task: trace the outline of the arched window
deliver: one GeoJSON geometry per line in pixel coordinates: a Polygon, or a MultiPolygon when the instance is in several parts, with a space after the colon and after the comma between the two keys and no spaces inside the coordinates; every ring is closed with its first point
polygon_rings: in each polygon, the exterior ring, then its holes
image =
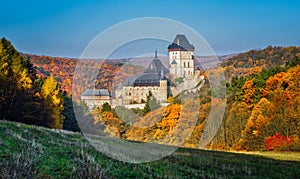
{"type": "Polygon", "coordinates": [[[128,95],[131,96],[131,92],[129,92],[128,95]]]}
{"type": "Polygon", "coordinates": [[[185,61],[183,65],[185,68],[185,61]]]}
{"type": "Polygon", "coordinates": [[[188,61],[188,63],[188,69],[190,66],[188,61]]]}

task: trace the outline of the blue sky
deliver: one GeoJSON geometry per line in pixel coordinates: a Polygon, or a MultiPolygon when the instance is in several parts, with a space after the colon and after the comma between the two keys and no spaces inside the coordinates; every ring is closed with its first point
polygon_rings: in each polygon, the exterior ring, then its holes
{"type": "Polygon", "coordinates": [[[246,51],[251,49],[264,48],[269,45],[280,46],[300,45],[300,1],[296,0],[225,0],[227,1],[213,0],[208,1],[200,0],[188,0],[184,1],[168,0],[154,0],[150,1],[134,0],[108,0],[104,1],[88,0],[45,0],[11,1],[1,1],[0,20],[0,35],[5,37],[12,42],[17,49],[22,52],[36,54],[67,57],[79,57],[82,52],[92,39],[104,30],[117,23],[135,18],[146,17],[156,17],[169,18],[183,23],[193,28],[205,38],[217,54],[228,54],[238,52],[246,51]]]}

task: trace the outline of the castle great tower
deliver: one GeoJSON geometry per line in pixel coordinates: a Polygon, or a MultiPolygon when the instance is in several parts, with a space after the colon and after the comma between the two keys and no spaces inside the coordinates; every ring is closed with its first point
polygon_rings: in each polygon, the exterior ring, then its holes
{"type": "Polygon", "coordinates": [[[194,74],[194,46],[191,44],[189,42],[185,36],[186,35],[178,34],[175,38],[173,42],[173,43],[168,46],[169,59],[169,63],[170,67],[169,70],[170,74],[170,78],[173,79],[180,77],[188,78],[193,76],[194,74]]]}

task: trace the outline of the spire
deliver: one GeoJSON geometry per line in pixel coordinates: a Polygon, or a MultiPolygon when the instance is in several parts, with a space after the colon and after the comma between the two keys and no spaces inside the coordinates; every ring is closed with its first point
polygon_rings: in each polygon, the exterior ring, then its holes
{"type": "Polygon", "coordinates": [[[157,48],[155,51],[155,59],[157,59],[158,58],[157,53],[157,48]]]}

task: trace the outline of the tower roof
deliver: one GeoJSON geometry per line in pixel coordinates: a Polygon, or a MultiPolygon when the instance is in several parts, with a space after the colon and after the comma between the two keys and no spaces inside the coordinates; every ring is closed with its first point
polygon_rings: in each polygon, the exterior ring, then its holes
{"type": "Polygon", "coordinates": [[[194,46],[191,44],[189,42],[185,35],[181,34],[177,34],[172,44],[169,45],[168,48],[169,51],[175,50],[184,51],[194,51],[194,46]]]}

